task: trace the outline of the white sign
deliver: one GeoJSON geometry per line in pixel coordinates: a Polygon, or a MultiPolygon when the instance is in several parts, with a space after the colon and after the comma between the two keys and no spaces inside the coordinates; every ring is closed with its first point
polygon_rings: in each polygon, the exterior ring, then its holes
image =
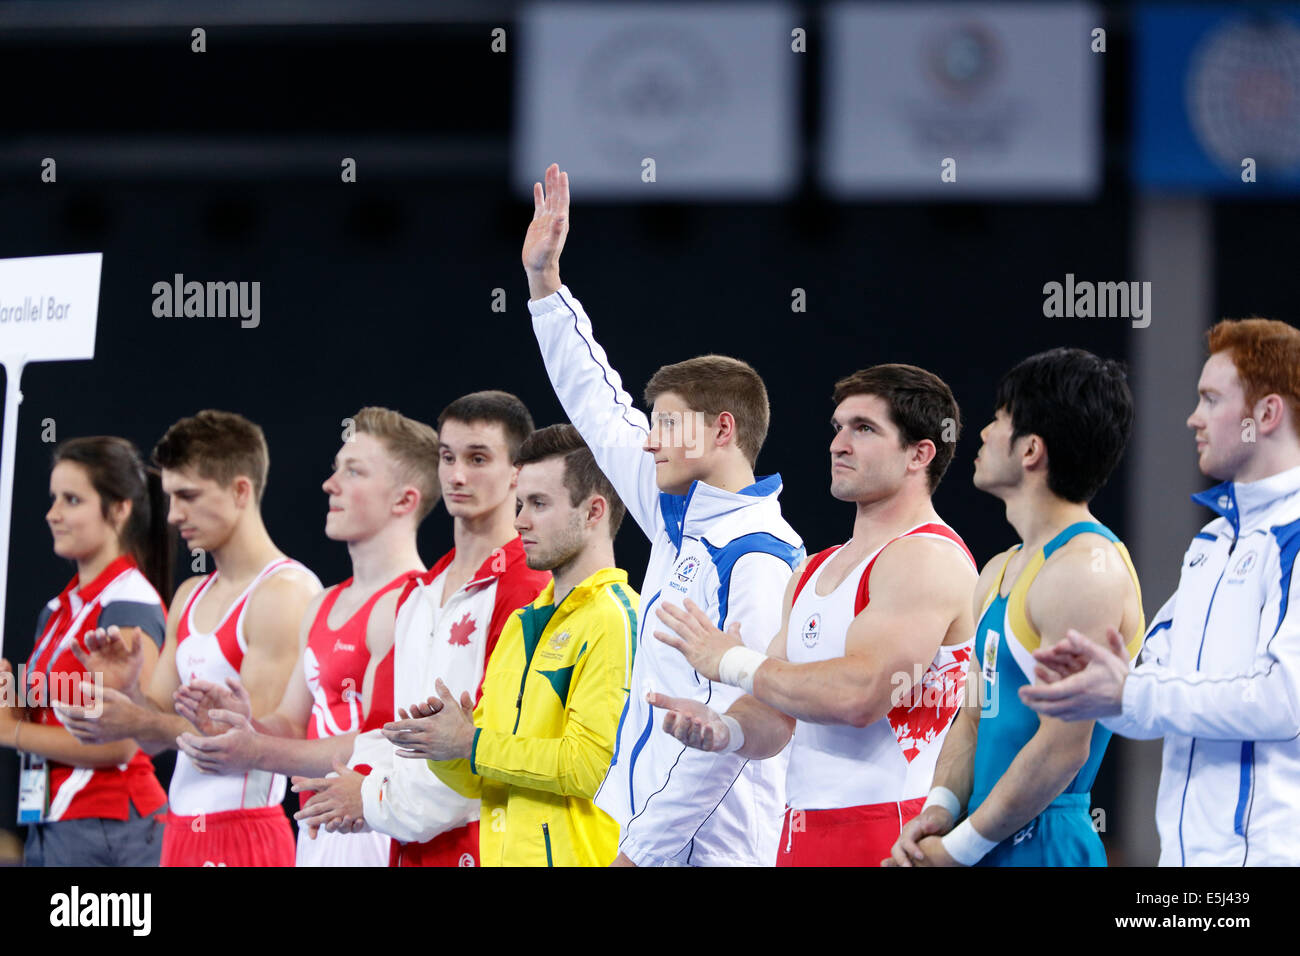
{"type": "Polygon", "coordinates": [[[1116,55],[1091,51],[1093,29],[1103,25],[1096,9],[1084,3],[1041,4],[927,3],[864,6],[841,3],[828,8],[825,15],[828,61],[824,85],[825,142],[820,173],[827,190],[838,198],[877,197],[966,199],[979,196],[1058,196],[1086,198],[1100,189],[1099,85],[1104,57],[1116,55]]]}
{"type": "Polygon", "coordinates": [[[798,142],[795,83],[804,55],[793,50],[792,32],[803,22],[785,4],[546,4],[528,6],[522,14],[512,179],[516,188],[527,195],[548,165],[555,161],[570,174],[575,198],[614,198],[641,202],[688,197],[779,199],[789,196],[797,184],[798,142]]]}
{"type": "Polygon", "coordinates": [[[81,254],[7,259],[0,259],[0,358],[23,357],[27,361],[83,359],[93,359],[98,306],[102,253],[81,254]]]}
{"type": "Polygon", "coordinates": [[[18,408],[21,401],[20,380],[26,362],[93,358],[103,253],[82,254],[6,259],[0,260],[0,360],[6,372],[3,429],[0,441],[0,654],[4,644],[4,624],[15,462],[18,408]]]}

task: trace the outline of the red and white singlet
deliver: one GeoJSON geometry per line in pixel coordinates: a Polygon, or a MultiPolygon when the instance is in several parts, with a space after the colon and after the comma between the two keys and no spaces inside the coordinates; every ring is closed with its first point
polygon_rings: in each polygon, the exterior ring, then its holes
{"type": "MultiPolygon", "coordinates": [[[[365,702],[362,698],[363,681],[371,656],[366,641],[368,622],[375,604],[386,593],[405,584],[417,571],[401,575],[377,590],[337,630],[329,626],[329,616],[342,592],[353,583],[351,578],[331,588],[321,603],[310,628],[304,655],[304,678],[313,698],[313,706],[306,730],[307,740],[348,734],[362,729],[365,702]]],[[[373,830],[356,834],[334,833],[320,830],[313,841],[300,829],[297,847],[297,866],[367,866],[386,867],[389,861],[390,838],[373,830]]],[[[390,698],[385,713],[381,713],[382,724],[394,719],[390,698]]],[[[300,801],[305,804],[310,795],[300,793],[300,801]]],[[[391,673],[388,690],[391,699],[391,673]]]]}
{"type": "MultiPolygon", "coordinates": [[[[935,766],[947,729],[961,705],[974,636],[959,644],[942,645],[924,673],[913,676],[912,694],[897,703],[886,716],[865,728],[797,721],[787,774],[787,802],[790,807],[777,865],[829,864],[859,862],[837,852],[828,860],[826,850],[836,845],[865,851],[867,865],[875,865],[887,854],[903,823],[918,812],[932,783],[935,766]],[[817,849],[817,855],[803,854],[801,859],[789,859],[801,832],[811,836],[823,826],[862,828],[867,835],[883,828],[878,840],[850,838],[858,847],[843,846],[850,834],[841,832],[817,849]],[[791,813],[803,816],[797,825],[791,822],[791,813]]],[[[885,547],[902,537],[921,536],[949,540],[976,566],[960,537],[944,523],[924,523],[888,541],[849,572],[835,590],[824,596],[817,593],[817,583],[826,562],[839,546],[819,553],[810,561],[796,587],[786,638],[786,657],[792,664],[843,658],[849,625],[870,601],[869,582],[872,566],[885,547]]]]}
{"type": "MultiPolygon", "coordinates": [[[[249,597],[254,589],[268,577],[289,568],[301,570],[315,580],[315,575],[298,562],[283,557],[267,564],[228,609],[216,627],[210,632],[197,631],[193,618],[195,606],[221,573],[213,572],[193,591],[182,612],[177,631],[176,665],[182,685],[199,678],[223,685],[229,677],[238,677],[247,646],[244,631],[244,621],[249,597]]],[[[284,800],[286,784],[284,776],[263,771],[250,771],[240,774],[219,775],[199,773],[187,755],[179,751],[169,791],[170,808],[173,814],[188,816],[240,809],[277,806],[284,800]]]]}

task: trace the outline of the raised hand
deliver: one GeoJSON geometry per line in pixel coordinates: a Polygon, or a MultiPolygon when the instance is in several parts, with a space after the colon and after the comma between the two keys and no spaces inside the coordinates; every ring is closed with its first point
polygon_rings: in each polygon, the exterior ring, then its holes
{"type": "Polygon", "coordinates": [[[689,747],[708,752],[724,751],[730,743],[730,730],[717,713],[705,705],[691,699],[670,697],[654,692],[647,694],[649,704],[665,711],[663,730],[689,747]]]}
{"type": "Polygon", "coordinates": [[[679,650],[698,673],[710,680],[719,680],[719,662],[726,651],[741,644],[739,622],[730,625],[726,633],[719,630],[708,616],[691,599],[686,599],[684,608],[670,603],[661,603],[655,612],[659,619],[671,628],[673,632],[655,631],[654,636],[662,642],[679,650]]]}
{"type": "Polygon", "coordinates": [[[536,182],[533,188],[534,214],[525,238],[521,259],[529,280],[531,299],[539,299],[556,291],[560,288],[559,271],[559,259],[564,246],[569,224],[569,186],[567,173],[561,172],[557,164],[553,164],[544,172],[545,185],[536,182]]]}
{"type": "Polygon", "coordinates": [[[143,662],[143,641],[151,639],[139,628],[113,625],[106,629],[100,628],[84,636],[85,650],[77,640],[71,643],[71,651],[85,670],[92,674],[102,674],[104,686],[122,690],[130,697],[139,692],[138,682],[143,662]]]}
{"type": "Polygon", "coordinates": [[[250,719],[252,715],[251,698],[238,677],[229,677],[224,685],[204,680],[196,679],[178,689],[173,695],[176,713],[190,721],[204,735],[221,734],[227,730],[229,721],[224,721],[218,726],[213,725],[212,716],[213,711],[224,711],[250,719]]]}

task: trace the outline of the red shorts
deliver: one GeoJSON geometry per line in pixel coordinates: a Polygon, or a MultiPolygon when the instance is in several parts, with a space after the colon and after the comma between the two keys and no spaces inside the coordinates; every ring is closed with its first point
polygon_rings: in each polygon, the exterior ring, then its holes
{"type": "Polygon", "coordinates": [[[882,860],[890,855],[893,846],[900,834],[902,825],[920,813],[925,801],[923,797],[905,801],[823,810],[787,809],[776,866],[879,866],[882,860]]]}
{"type": "Polygon", "coordinates": [[[296,853],[291,827],[281,805],[218,812],[193,816],[168,814],[165,821],[160,865],[165,867],[192,866],[294,866],[296,853]]]}
{"type": "Polygon", "coordinates": [[[481,865],[479,859],[479,822],[475,821],[466,825],[440,834],[428,842],[416,844],[403,844],[393,839],[390,848],[390,867],[473,867],[481,865]]]}

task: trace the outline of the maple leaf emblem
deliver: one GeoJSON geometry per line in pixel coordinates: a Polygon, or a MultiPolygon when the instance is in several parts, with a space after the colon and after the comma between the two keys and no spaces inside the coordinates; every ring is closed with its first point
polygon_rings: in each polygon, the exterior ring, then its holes
{"type": "Polygon", "coordinates": [[[470,644],[470,639],[476,628],[476,623],[467,611],[459,621],[452,624],[450,631],[449,645],[464,646],[470,644]]]}

